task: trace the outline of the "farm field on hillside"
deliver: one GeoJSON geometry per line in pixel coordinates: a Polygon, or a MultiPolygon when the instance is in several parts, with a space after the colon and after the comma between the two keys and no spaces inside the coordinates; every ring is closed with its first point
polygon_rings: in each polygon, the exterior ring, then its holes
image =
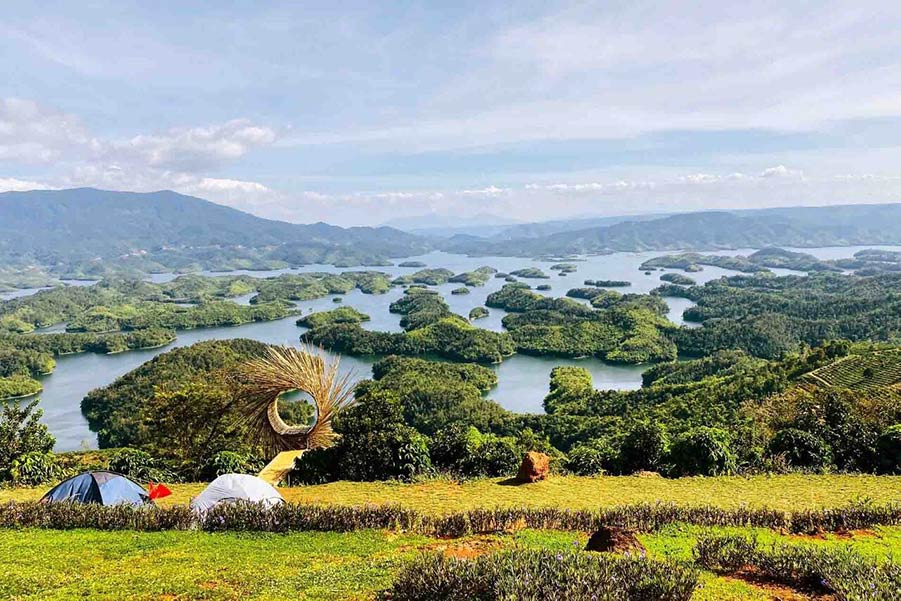
{"type": "MultiPolygon", "coordinates": [[[[420,483],[378,482],[337,482],[329,484],[280,488],[287,501],[349,505],[397,503],[426,512],[444,513],[479,508],[525,506],[535,507],[550,506],[574,509],[591,509],[608,506],[641,503],[671,502],[681,505],[711,505],[731,509],[745,505],[790,511],[841,506],[857,500],[869,500],[881,504],[901,501],[901,476],[844,475],[796,475],[733,477],[701,477],[672,479],[633,476],[595,477],[558,476],[530,485],[511,485],[503,479],[479,479],[462,483],[438,479],[420,483]]],[[[165,506],[187,502],[204,488],[204,483],[171,484],[173,495],[160,501],[165,506]]],[[[0,502],[37,500],[50,486],[35,488],[0,489],[0,502]]]]}

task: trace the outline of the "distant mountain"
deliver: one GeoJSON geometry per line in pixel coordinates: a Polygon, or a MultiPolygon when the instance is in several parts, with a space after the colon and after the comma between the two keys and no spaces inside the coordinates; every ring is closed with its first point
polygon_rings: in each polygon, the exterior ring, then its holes
{"type": "Polygon", "coordinates": [[[148,193],[118,192],[82,188],[78,189],[0,193],[0,264],[34,264],[57,267],[57,271],[84,271],[92,262],[118,262],[139,269],[163,270],[199,266],[205,268],[228,268],[232,266],[259,266],[282,262],[293,264],[323,261],[351,264],[384,263],[388,258],[406,256],[426,251],[429,247],[423,239],[392,228],[342,228],[322,223],[299,225],[265,219],[201,199],[168,191],[148,193]]]}
{"type": "Polygon", "coordinates": [[[644,214],[641,215],[597,217],[529,223],[520,224],[507,227],[498,233],[491,236],[492,240],[498,241],[525,238],[536,238],[563,232],[575,231],[597,227],[604,227],[630,221],[644,221],[658,219],[671,214],[644,214]]]}
{"type": "Polygon", "coordinates": [[[472,254],[519,256],[561,255],[618,251],[667,250],[708,250],[738,248],[761,248],[769,246],[810,247],[879,244],[901,244],[901,204],[852,205],[751,210],[731,212],[717,211],[682,214],[642,221],[630,221],[536,237],[505,240],[485,240],[457,237],[443,244],[442,250],[472,254]]]}
{"type": "Polygon", "coordinates": [[[385,222],[385,226],[393,227],[416,235],[448,238],[459,234],[486,237],[493,236],[519,223],[519,221],[484,213],[469,217],[458,216],[425,215],[393,219],[385,222]]]}

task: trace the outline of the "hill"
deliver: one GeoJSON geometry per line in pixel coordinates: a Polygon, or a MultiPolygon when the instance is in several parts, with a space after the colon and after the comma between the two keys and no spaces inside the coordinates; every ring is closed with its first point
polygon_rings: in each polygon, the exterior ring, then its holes
{"type": "Polygon", "coordinates": [[[119,192],[82,188],[76,189],[0,193],[0,264],[51,266],[58,273],[91,271],[90,264],[97,260],[147,271],[183,269],[194,264],[202,268],[257,267],[318,262],[339,262],[347,264],[379,264],[391,257],[406,256],[424,251],[426,247],[421,238],[387,227],[371,228],[365,227],[343,228],[322,223],[302,225],[269,220],[197,198],[168,191],[145,193],[119,192]]]}
{"type": "Polygon", "coordinates": [[[456,237],[444,243],[444,250],[474,254],[512,256],[562,255],[619,251],[664,250],[678,249],[705,250],[736,248],[761,248],[771,246],[806,247],[901,243],[901,204],[885,204],[795,208],[729,212],[715,211],[680,214],[649,220],[624,222],[527,238],[504,240],[479,240],[469,237],[456,237]]]}

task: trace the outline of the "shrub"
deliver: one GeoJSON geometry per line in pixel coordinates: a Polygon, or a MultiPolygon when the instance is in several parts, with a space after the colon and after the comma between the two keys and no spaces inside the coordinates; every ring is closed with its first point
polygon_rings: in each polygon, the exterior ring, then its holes
{"type": "Polygon", "coordinates": [[[657,422],[639,422],[630,429],[623,440],[620,452],[623,470],[627,473],[643,470],[655,471],[660,469],[668,452],[669,440],[665,426],[657,422]]]}
{"type": "Polygon", "coordinates": [[[567,455],[565,466],[566,470],[574,474],[584,476],[600,475],[605,472],[614,471],[618,458],[618,452],[604,440],[598,440],[575,446],[567,455]]]}
{"type": "Polygon", "coordinates": [[[339,472],[339,450],[335,447],[307,450],[296,460],[294,468],[290,475],[290,481],[294,483],[311,485],[324,483],[336,480],[340,477],[339,472]]]}
{"type": "Polygon", "coordinates": [[[791,545],[773,545],[768,548],[760,547],[755,539],[737,535],[707,535],[699,537],[693,552],[696,562],[703,567],[727,573],[749,568],[764,577],[800,588],[835,594],[836,598],[881,601],[888,601],[897,598],[897,591],[901,589],[901,565],[888,561],[878,564],[859,555],[847,548],[833,549],[791,545]]]}
{"type": "Polygon", "coordinates": [[[52,452],[33,451],[19,456],[12,462],[10,470],[11,479],[14,484],[22,486],[34,486],[59,479],[62,474],[62,469],[56,457],[52,452]]]}
{"type": "Polygon", "coordinates": [[[623,558],[569,551],[557,552],[550,550],[516,550],[482,556],[472,560],[463,560],[436,554],[423,555],[412,561],[397,575],[390,588],[382,593],[381,598],[396,601],[468,600],[535,599],[677,600],[689,600],[698,582],[698,573],[694,570],[672,562],[655,561],[644,558],[623,558]]]}
{"type": "Polygon", "coordinates": [[[730,447],[730,434],[722,429],[706,427],[698,427],[683,434],[674,441],[670,454],[670,459],[673,466],[673,470],[676,475],[695,475],[714,476],[732,473],[736,468],[736,458],[730,447]]]}
{"type": "Polygon", "coordinates": [[[880,471],[885,473],[896,474],[901,473],[901,424],[896,424],[886,429],[879,437],[877,441],[877,451],[880,471]]]}
{"type": "Polygon", "coordinates": [[[341,477],[352,480],[367,481],[398,478],[408,479],[428,471],[431,467],[428,451],[428,438],[404,423],[402,408],[396,396],[391,392],[380,391],[376,393],[370,392],[354,406],[342,414],[335,424],[335,429],[342,437],[337,447],[340,455],[339,472],[341,477]]]}
{"type": "Polygon", "coordinates": [[[514,474],[519,465],[521,453],[515,439],[498,437],[492,434],[482,434],[476,428],[454,425],[439,431],[429,445],[431,461],[435,467],[459,477],[494,477],[514,474]]]}
{"type": "Polygon", "coordinates": [[[11,469],[14,462],[24,455],[34,453],[45,454],[51,451],[55,443],[55,439],[49,432],[46,426],[39,422],[43,412],[37,408],[38,400],[25,404],[12,403],[4,405],[0,414],[0,481],[12,479],[11,469]]]}
{"type": "Polygon", "coordinates": [[[254,474],[258,473],[264,465],[263,461],[256,457],[232,451],[223,451],[216,454],[204,465],[203,474],[205,479],[213,479],[224,474],[231,473],[254,474]]]}
{"type": "Polygon", "coordinates": [[[109,469],[138,481],[142,482],[163,480],[167,478],[166,470],[161,467],[151,455],[144,451],[127,447],[115,451],[111,456],[109,462],[109,469]]]}
{"type": "Polygon", "coordinates": [[[808,432],[791,428],[787,428],[777,432],[769,444],[768,450],[771,455],[782,455],[789,465],[798,468],[815,470],[822,469],[830,463],[830,451],[827,445],[818,437],[808,432]]]}

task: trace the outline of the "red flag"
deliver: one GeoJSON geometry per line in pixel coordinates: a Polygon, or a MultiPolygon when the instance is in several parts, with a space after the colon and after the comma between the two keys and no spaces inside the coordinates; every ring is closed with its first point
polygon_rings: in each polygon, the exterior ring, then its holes
{"type": "Polygon", "coordinates": [[[153,500],[161,498],[168,496],[172,494],[170,489],[161,483],[155,484],[151,481],[148,485],[148,490],[149,498],[153,500]]]}

